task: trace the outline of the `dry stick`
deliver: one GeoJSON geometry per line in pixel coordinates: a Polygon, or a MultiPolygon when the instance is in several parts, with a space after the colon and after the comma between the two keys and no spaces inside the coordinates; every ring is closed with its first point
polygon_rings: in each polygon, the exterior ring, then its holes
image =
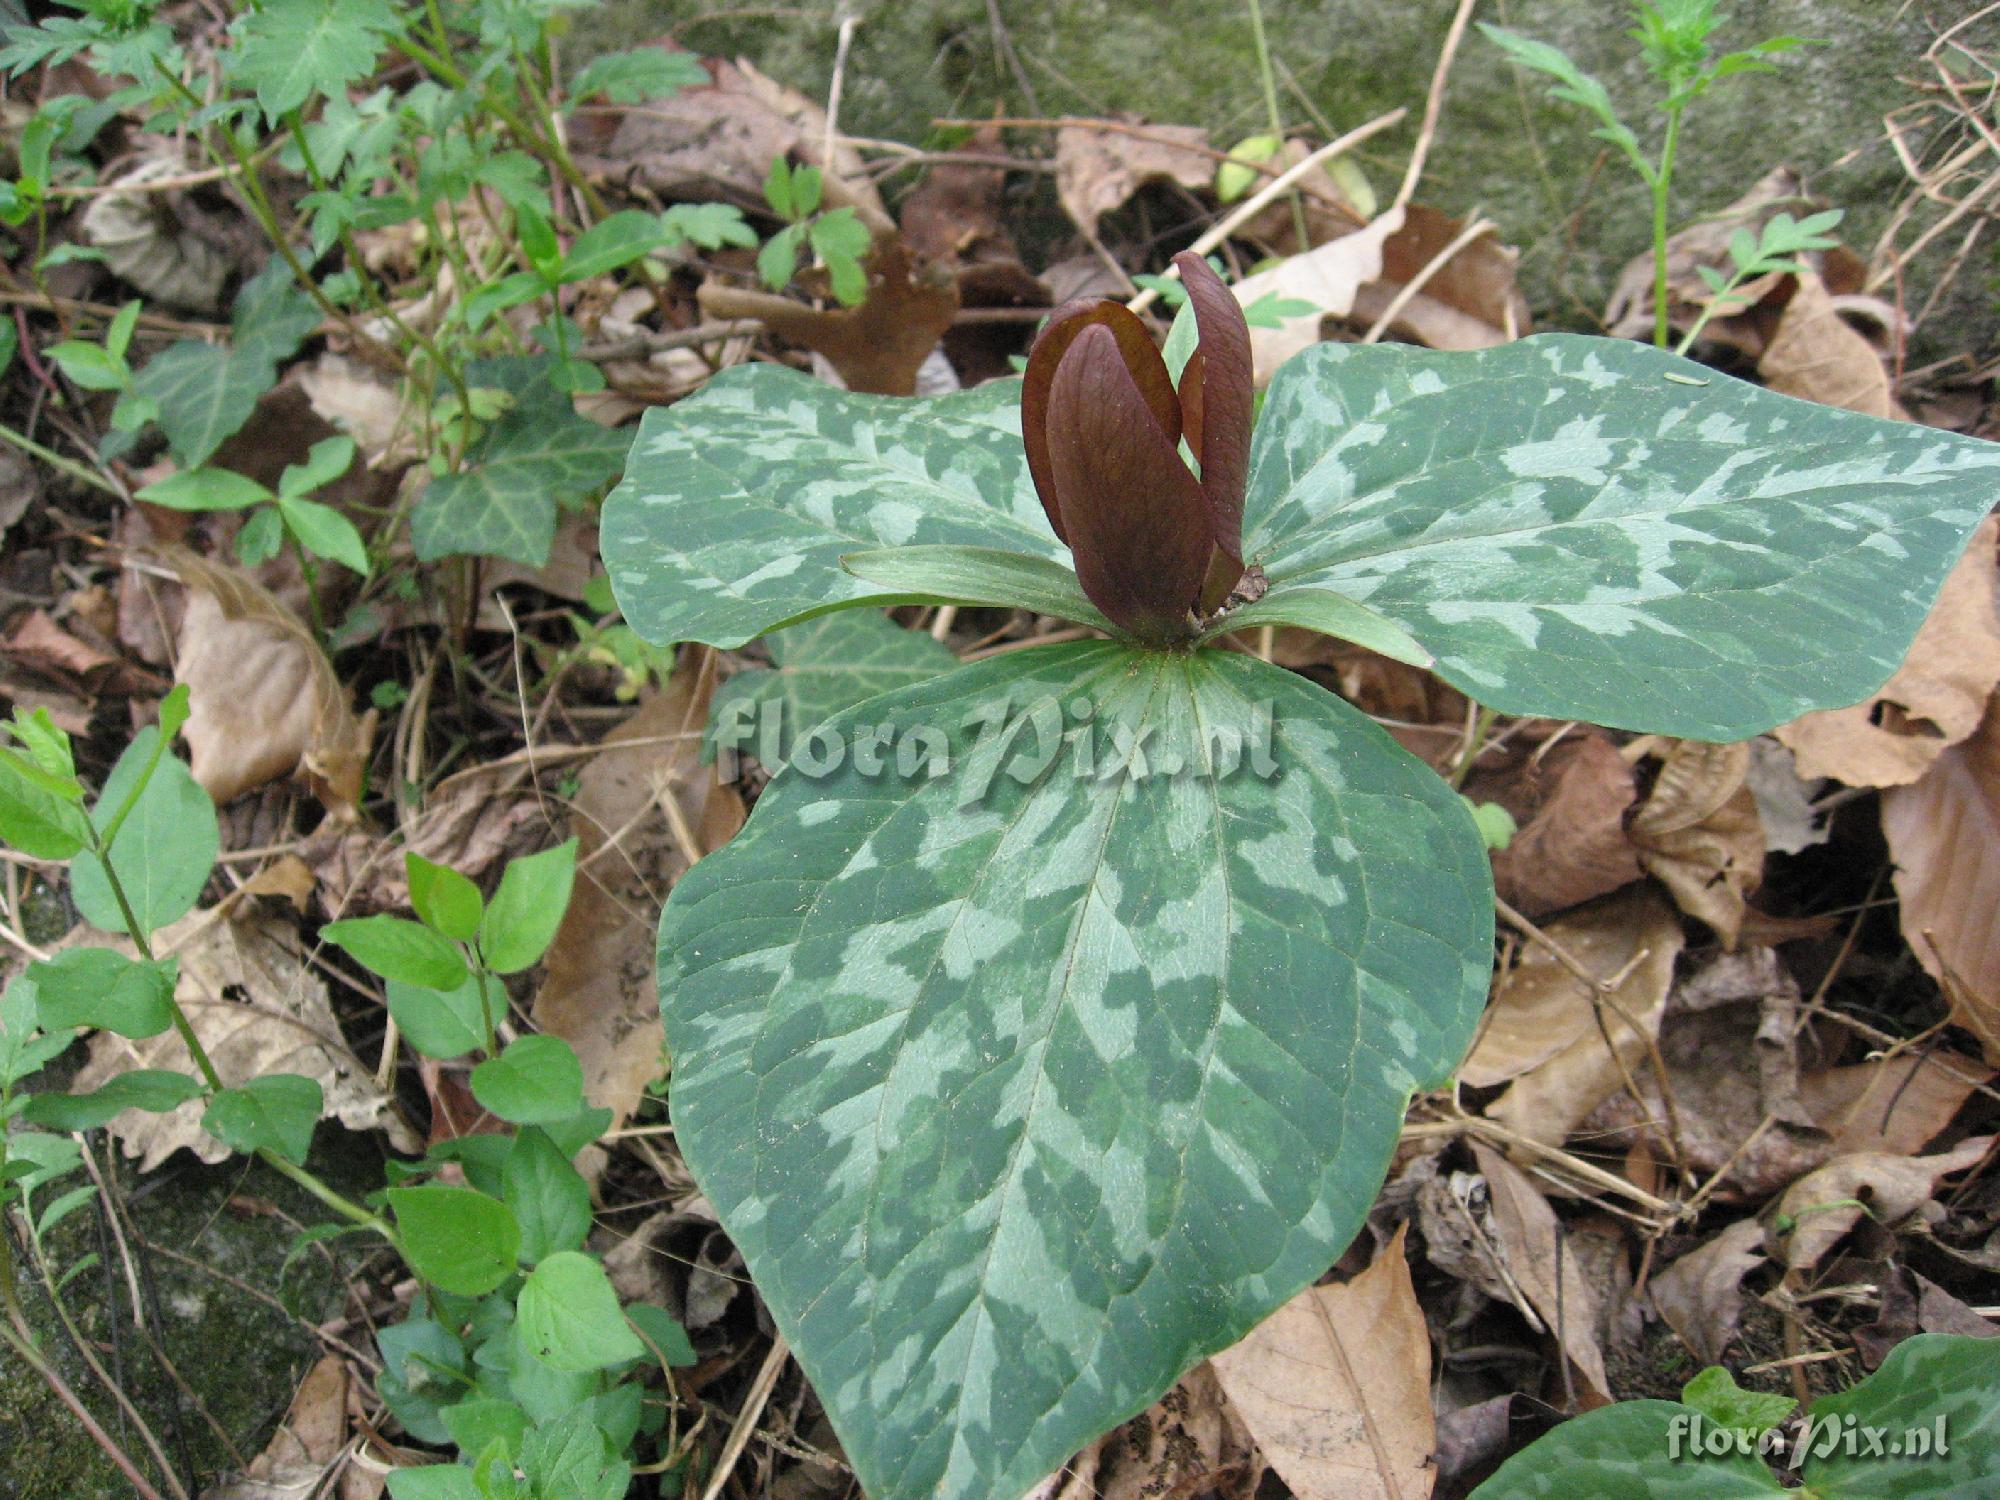
{"type": "MultiPolygon", "coordinates": [[[[29,1338],[25,1322],[18,1319],[10,1305],[6,1310],[11,1327],[0,1329],[0,1347],[9,1346],[37,1374],[84,1428],[91,1438],[120,1471],[142,1500],[166,1500],[144,1476],[130,1457],[101,1425],[63,1378],[60,1372],[37,1352],[29,1338]]],[[[175,1491],[185,1500],[184,1492],[175,1491]]]]}
{"type": "Polygon", "coordinates": [[[1364,345],[1378,342],[1393,322],[1439,271],[1472,242],[1497,229],[1495,222],[1476,216],[1473,221],[1424,265],[1421,270],[1398,290],[1387,306],[1361,340],[1364,345]]]}
{"type": "MultiPolygon", "coordinates": [[[[1275,176],[1261,189],[1201,235],[1189,248],[1201,256],[1213,249],[1318,166],[1346,152],[1375,135],[1400,123],[1407,115],[1407,109],[1399,107],[1359,126],[1311,153],[1275,176]]],[[[1158,293],[1149,287],[1126,304],[1129,310],[1142,314],[1158,297],[1158,293]]],[[[1170,279],[1178,278],[1178,271],[1170,266],[1164,274],[1170,279]]]]}
{"type": "Polygon", "coordinates": [[[717,1500],[740,1459],[770,1397],[789,1354],[787,1342],[782,1334],[777,1334],[739,1413],[717,1461],[715,1470],[700,1500],[717,1500]]]}
{"type": "Polygon", "coordinates": [[[828,173],[834,172],[834,148],[838,116],[844,90],[844,75],[854,32],[858,24],[858,16],[850,14],[842,18],[839,26],[833,70],[825,119],[821,156],[822,168],[828,173]]]}
{"type": "Polygon", "coordinates": [[[1477,0],[1460,0],[1435,66],[1416,143],[1392,208],[1402,208],[1409,203],[1420,179],[1435,133],[1445,91],[1446,80],[1477,0]]]}

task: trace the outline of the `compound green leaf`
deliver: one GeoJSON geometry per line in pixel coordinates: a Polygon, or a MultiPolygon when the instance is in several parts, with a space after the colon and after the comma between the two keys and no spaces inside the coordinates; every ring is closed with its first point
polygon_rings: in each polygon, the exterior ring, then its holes
{"type": "Polygon", "coordinates": [[[263,1148],[296,1163],[303,1163],[309,1151],[314,1128],[321,1115],[325,1099],[319,1082],[294,1073],[256,1077],[215,1095],[204,1115],[203,1128],[235,1151],[249,1153],[263,1148]]]}
{"type": "Polygon", "coordinates": [[[411,536],[417,556],[425,562],[452,555],[493,555],[538,568],[547,562],[561,505],[584,503],[617,474],[629,444],[627,435],[598,425],[576,414],[570,397],[553,383],[554,363],[548,359],[513,357],[473,362],[466,375],[469,386],[507,389],[514,402],[471,447],[463,470],[431,480],[411,513],[411,536]]]}
{"type": "Polygon", "coordinates": [[[737,673],[715,692],[704,750],[712,754],[718,747],[753,753],[773,771],[787,759],[796,740],[833,715],[876,695],[931,679],[958,665],[951,653],[924,632],[901,628],[877,611],[859,610],[827,614],[770,634],[766,642],[773,665],[737,673]]]}
{"type": "Polygon", "coordinates": [[[2000,1343],[1974,1337],[1925,1334],[1908,1338],[1894,1348],[1878,1370],[1846,1391],[1817,1399],[1809,1410],[1819,1440],[1807,1438],[1802,1474],[1811,1492],[1828,1500],[1981,1500],[2000,1493],[2000,1343]]]}
{"type": "Polygon", "coordinates": [[[1444,1079],[1469,1043],[1490,972],[1491,892],[1486,855],[1462,802],[1373,723],[1308,681],[1243,655],[1143,653],[1104,641],[1012,652],[866,703],[827,726],[844,743],[889,748],[816,775],[797,760],[770,785],[745,831],[682,878],[661,921],[661,982],[678,1141],[828,1410],[871,1497],[1020,1493],[1094,1435],[1148,1405],[1197,1360],[1232,1342],[1324,1270],[1359,1227],[1379,1185],[1411,1091],[1444,1079]],[[927,749],[899,776],[896,749],[906,739],[927,749]]]}
{"type": "Polygon", "coordinates": [[[549,1254],[526,1278],[517,1297],[518,1334],[537,1359],[558,1371],[574,1373],[592,1371],[646,1356],[645,1346],[626,1324],[603,1266],[596,1258],[572,1249],[549,1254]]]}
{"type": "MultiPolygon", "coordinates": [[[[110,858],[138,924],[149,934],[185,915],[196,903],[219,851],[219,828],[213,803],[181,760],[164,752],[146,776],[160,730],[148,725],[133,738],[108,777],[90,817],[101,834],[126,801],[133,787],[146,777],[136,803],[117,833],[110,858]]],[[[124,933],[127,925],[99,856],[87,851],[77,854],[71,869],[71,897],[87,921],[108,932],[124,933]]]]}
{"type": "Polygon", "coordinates": [[[600,541],[622,612],[642,635],[657,642],[695,640],[732,648],[768,630],[849,604],[893,601],[907,592],[873,586],[841,569],[842,555],[910,544],[953,543],[1067,560],[1067,551],[1051,532],[1030,481],[1019,434],[1018,386],[1010,381],[930,401],[849,394],[775,365],[744,365],[721,373],[691,399],[645,413],[622,482],[605,503],[600,541]]]}
{"type": "Polygon", "coordinates": [[[1890,676],[2000,480],[2000,446],[1783,397],[1634,342],[1548,334],[1476,353],[1434,353],[1401,346],[1317,345],[1286,364],[1273,381],[1257,432],[1246,510],[1245,556],[1268,574],[1267,609],[1300,585],[1334,590],[1397,622],[1436,656],[1438,673],[1494,709],[1716,740],[1741,739],[1809,710],[1859,702],[1890,676]]]}
{"type": "Polygon", "coordinates": [[[1749,1435],[1713,1423],[1689,1406],[1662,1400],[1636,1400],[1603,1407],[1564,1422],[1508,1460],[1472,1493],[1471,1500],[1570,1500],[1587,1495],[1593,1500],[1754,1500],[1790,1494],[1772,1475],[1749,1435]],[[1705,1451],[1703,1441],[1713,1442],[1718,1452],[1705,1451]]]}

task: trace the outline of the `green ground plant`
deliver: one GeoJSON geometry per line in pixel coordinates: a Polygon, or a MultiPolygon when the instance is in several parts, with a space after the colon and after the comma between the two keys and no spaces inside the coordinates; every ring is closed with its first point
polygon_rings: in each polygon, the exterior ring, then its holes
{"type": "MultiPolygon", "coordinates": [[[[604,1132],[611,1113],[587,1105],[580,1062],[560,1038],[509,1032],[504,978],[540,961],[570,901],[575,841],[508,863],[489,902],[464,874],[406,855],[413,919],[385,914],[332,923],[321,935],[386,982],[388,1009],[403,1042],[443,1062],[477,1058],[468,1078],[474,1099],[506,1129],[441,1142],[421,1161],[392,1164],[388,1188],[360,1204],[331,1189],[306,1163],[324,1101],[318,1081],[290,1073],[224,1080],[175,994],[178,960],[155,949],[156,934],[194,908],[218,854],[214,806],[168,746],[187,716],[184,686],[163,700],[160,724],[136,736],[92,802],[76,775],[68,738],[39,710],[0,726],[0,839],[37,859],[70,862],[72,899],[93,927],[128,937],[134,951],[80,944],[32,965],[0,995],[0,1210],[18,1201],[37,1243],[98,1189],[78,1186],[37,1207],[35,1195],[75,1170],[81,1158],[69,1133],[97,1129],[128,1108],[160,1114],[200,1100],[207,1134],[293,1180],[337,1216],[305,1232],[294,1252],[335,1235],[372,1234],[400,1255],[422,1287],[408,1319],[382,1331],[380,1394],[414,1439],[456,1448],[461,1462],[395,1472],[389,1485],[397,1500],[616,1500],[628,1491],[638,1442],[663,1450],[656,1472],[684,1460],[644,1374],[694,1362],[685,1333],[663,1309],[619,1303],[599,1259],[585,1248],[593,1220],[590,1189],[571,1159],[604,1132]],[[128,1070],[86,1095],[26,1087],[36,1074],[89,1028],[144,1042],[172,1029],[187,1050],[189,1067],[128,1070]]],[[[35,1343],[18,1299],[10,1240],[0,1233],[0,1341],[63,1392],[68,1390],[35,1343]]],[[[73,1396],[65,1399],[144,1496],[158,1493],[73,1396]]],[[[49,1287],[54,1297],[80,1266],[49,1287]]]]}
{"type": "Polygon", "coordinates": [[[1717,56],[1710,44],[1726,18],[1717,13],[1717,0],[1644,0],[1633,7],[1637,25],[1632,33],[1645,66],[1661,91],[1654,108],[1662,123],[1657,156],[1649,156],[1632,128],[1619,116],[1603,84],[1583,70],[1559,48],[1483,21],[1479,30],[1517,63],[1556,80],[1550,96],[1583,109],[1599,123],[1592,136],[1610,144],[1644,181],[1651,196],[1656,346],[1666,349],[1670,336],[1666,248],[1672,183],[1682,129],[1688,109],[1720,80],[1741,74],[1774,71],[1770,57],[1806,44],[1798,37],[1778,36],[1717,56]]]}
{"type": "Polygon", "coordinates": [[[967,664],[836,713],[764,791],[745,830],[676,885],[660,923],[659,975],[677,1143],[738,1247],[873,1497],[1019,1493],[1313,1281],[1348,1244],[1374,1200],[1413,1092],[1445,1083],[1473,1035],[1490,980],[1493,901],[1485,838],[1464,798],[1345,701],[1242,650],[1268,624],[1319,630],[1428,667],[1490,710],[1726,742],[1867,694],[1890,674],[1990,498],[2000,447],[1780,397],[1644,345],[1555,334],[1472,354],[1322,343],[1278,370],[1253,433],[1248,328],[1232,296],[1197,256],[1177,259],[1191,304],[1161,355],[1133,317],[1111,302],[1058,308],[1030,354],[1025,379],[924,402],[851,396],[768,365],[728,371],[687,402],[648,413],[603,519],[602,550],[625,619],[646,638],[726,647],[842,609],[917,602],[1036,610],[1102,633],[967,664]]]}

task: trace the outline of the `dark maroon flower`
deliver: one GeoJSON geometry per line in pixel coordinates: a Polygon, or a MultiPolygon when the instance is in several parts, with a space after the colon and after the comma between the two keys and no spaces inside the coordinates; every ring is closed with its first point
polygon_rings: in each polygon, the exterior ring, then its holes
{"type": "Polygon", "coordinates": [[[1186,251],[1175,258],[1195,312],[1199,341],[1176,389],[1141,320],[1114,301],[1078,300],[1054,311],[1030,352],[1022,396],[1023,434],[1031,474],[1053,530],[1070,546],[1083,591],[1110,619],[1145,641],[1166,642],[1191,636],[1197,617],[1218,609],[1243,573],[1241,531],[1254,394],[1248,326],[1234,297],[1201,257],[1186,251]],[[1183,437],[1201,470],[1197,480],[1177,451],[1183,437]]]}

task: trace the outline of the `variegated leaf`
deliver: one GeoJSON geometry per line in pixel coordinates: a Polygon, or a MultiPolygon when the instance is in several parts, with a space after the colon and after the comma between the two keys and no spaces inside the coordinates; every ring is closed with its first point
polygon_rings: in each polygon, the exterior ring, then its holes
{"type": "Polygon", "coordinates": [[[1776,395],[1641,344],[1553,334],[1475,353],[1433,353],[1395,346],[1320,345],[1289,362],[1275,378],[1259,425],[1247,506],[1245,556],[1265,567],[1272,603],[1290,586],[1333,588],[1399,623],[1436,656],[1438,673],[1495,709],[1715,740],[1741,739],[1809,710],[1858,702],[1892,674],[1967,536],[2000,495],[2000,446],[1776,395]]]}
{"type": "Polygon", "coordinates": [[[872,1497],[1017,1495],[1091,1437],[1150,1403],[1195,1361],[1229,1344],[1322,1272],[1357,1229],[1375,1195],[1412,1090],[1443,1079],[1467,1045],[1487,985],[1492,913],[1487,859],[1458,798],[1366,718],[1304,679],[1235,653],[1144,653],[1108,642],[1077,642],[1003,655],[861,706],[815,737],[849,747],[837,768],[798,756],[767,790],[745,832],[683,877],[662,919],[661,972],[677,1140],[833,1418],[849,1460],[872,1497]]]}
{"type": "Polygon", "coordinates": [[[883,693],[924,682],[956,667],[956,658],[928,634],[899,627],[878,611],[864,609],[827,614],[773,633],[767,641],[772,667],[743,670],[727,680],[713,696],[703,754],[713,756],[720,735],[728,745],[768,760],[767,769],[775,771],[789,755],[796,740],[833,715],[883,693]]]}
{"type": "Polygon", "coordinates": [[[953,543],[1066,559],[1029,482],[1019,433],[1018,386],[1014,381],[927,401],[850,395],[779,366],[749,365],[725,371],[690,400],[647,412],[631,451],[625,478],[603,507],[601,548],[626,620],[658,643],[692,639],[731,648],[779,626],[837,607],[902,598],[843,571],[841,555],[913,544],[953,543]]]}

